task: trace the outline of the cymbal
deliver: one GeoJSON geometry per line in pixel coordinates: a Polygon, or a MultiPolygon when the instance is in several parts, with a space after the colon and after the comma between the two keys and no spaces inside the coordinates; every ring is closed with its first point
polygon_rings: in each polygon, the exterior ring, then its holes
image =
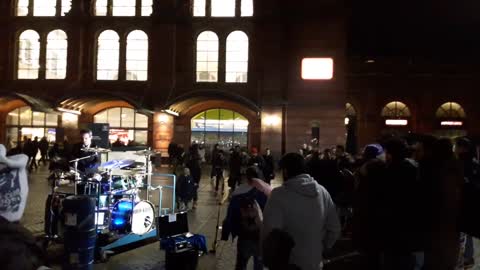
{"type": "Polygon", "coordinates": [[[138,151],[134,154],[141,156],[143,156],[156,155],[157,153],[157,152],[150,150],[140,150],[142,151],[138,151]]]}
{"type": "Polygon", "coordinates": [[[85,152],[89,152],[102,153],[107,153],[112,151],[110,149],[102,148],[94,147],[96,148],[82,148],[81,150],[85,152]]]}

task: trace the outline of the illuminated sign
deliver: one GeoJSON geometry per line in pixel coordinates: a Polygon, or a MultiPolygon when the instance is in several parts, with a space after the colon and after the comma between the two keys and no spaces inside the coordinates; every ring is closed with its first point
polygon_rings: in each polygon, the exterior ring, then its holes
{"type": "Polygon", "coordinates": [[[301,73],[302,79],[307,80],[329,80],[333,78],[333,58],[304,58],[302,61],[302,68],[301,73]]]}

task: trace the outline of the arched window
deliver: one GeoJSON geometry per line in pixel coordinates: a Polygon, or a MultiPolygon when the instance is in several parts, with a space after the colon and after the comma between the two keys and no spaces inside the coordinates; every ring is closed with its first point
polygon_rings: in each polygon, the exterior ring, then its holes
{"type": "Polygon", "coordinates": [[[130,32],[127,38],[126,66],[126,80],[134,80],[143,81],[147,80],[148,74],[148,37],[143,31],[135,30],[130,32]]]}
{"type": "Polygon", "coordinates": [[[193,9],[193,16],[198,17],[205,16],[206,14],[206,0],[194,0],[193,9]]]}
{"type": "Polygon", "coordinates": [[[29,106],[25,106],[13,110],[8,113],[6,121],[7,129],[7,139],[11,140],[15,144],[23,139],[24,136],[32,139],[35,137],[39,137],[40,139],[45,136],[49,142],[55,141],[56,133],[56,128],[58,125],[58,115],[53,113],[33,112],[29,106]]]}
{"type": "Polygon", "coordinates": [[[394,101],[387,104],[383,109],[381,113],[381,116],[385,118],[399,119],[403,118],[407,118],[411,117],[411,113],[409,108],[403,103],[398,101],[394,101]]]}
{"type": "Polygon", "coordinates": [[[114,31],[110,30],[105,30],[100,34],[98,38],[97,51],[97,80],[118,80],[119,60],[119,38],[118,34],[114,31]]]}
{"type": "Polygon", "coordinates": [[[236,0],[211,0],[211,16],[214,17],[234,17],[235,15],[235,6],[236,0]]]}
{"type": "Polygon", "coordinates": [[[196,74],[197,74],[196,79],[197,82],[218,82],[218,63],[219,47],[219,43],[217,35],[213,32],[209,31],[205,31],[200,34],[197,39],[196,74]]]}
{"type": "Polygon", "coordinates": [[[36,16],[55,16],[56,14],[56,5],[57,1],[55,0],[34,0],[34,4],[33,15],[36,16]]]}
{"type": "Polygon", "coordinates": [[[440,119],[449,120],[454,120],[467,118],[464,110],[460,104],[453,102],[448,102],[443,104],[437,109],[436,113],[436,117],[440,119]]]}
{"type": "Polygon", "coordinates": [[[63,16],[71,10],[71,1],[73,0],[61,0],[61,16],[63,16]]]}
{"type": "Polygon", "coordinates": [[[113,0],[113,4],[112,15],[115,16],[135,16],[136,12],[136,0],[113,0]]]}
{"type": "Polygon", "coordinates": [[[234,31],[227,37],[226,58],[226,82],[230,82],[243,83],[247,82],[248,76],[248,70],[249,48],[249,41],[248,37],[244,32],[240,31],[234,31]]]}
{"type": "Polygon", "coordinates": [[[129,144],[129,141],[133,141],[139,145],[146,145],[148,142],[148,116],[138,113],[133,108],[119,107],[115,107],[100,112],[94,115],[94,123],[108,123],[110,127],[109,139],[112,144],[118,140],[119,140],[123,146],[129,144]]]}
{"type": "Polygon", "coordinates": [[[248,140],[248,128],[249,122],[245,117],[238,113],[227,109],[213,109],[205,111],[192,118],[191,123],[191,142],[204,143],[207,147],[211,147],[217,143],[225,147],[232,147],[236,145],[247,146],[248,140]]]}
{"type": "Polygon", "coordinates": [[[253,0],[242,0],[241,5],[241,16],[244,17],[253,16],[253,0]]]}
{"type": "Polygon", "coordinates": [[[47,42],[46,65],[46,79],[65,79],[66,75],[67,61],[67,48],[68,44],[67,40],[67,36],[65,32],[61,30],[54,30],[49,33],[47,37],[47,42]]]}
{"type": "Polygon", "coordinates": [[[26,30],[19,36],[18,53],[18,68],[17,79],[37,79],[39,74],[40,43],[38,33],[32,30],[26,30]]]}

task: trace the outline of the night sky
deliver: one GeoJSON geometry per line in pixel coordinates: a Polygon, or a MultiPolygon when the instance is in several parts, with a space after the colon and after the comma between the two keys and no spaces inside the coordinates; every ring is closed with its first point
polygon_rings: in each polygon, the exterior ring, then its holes
{"type": "Polygon", "coordinates": [[[382,0],[353,0],[351,7],[351,16],[349,22],[349,55],[354,56],[377,56],[381,57],[398,56],[445,57],[448,53],[448,58],[454,59],[471,60],[480,56],[480,1],[466,0],[438,0],[434,1],[428,0],[382,0]]]}

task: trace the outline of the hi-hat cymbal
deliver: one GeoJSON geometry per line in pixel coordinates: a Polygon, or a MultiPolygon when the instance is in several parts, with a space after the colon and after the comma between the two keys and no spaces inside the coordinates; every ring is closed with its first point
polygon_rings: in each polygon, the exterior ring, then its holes
{"type": "Polygon", "coordinates": [[[156,155],[157,153],[157,152],[150,150],[140,150],[142,151],[138,151],[134,154],[141,156],[143,156],[156,155]]]}
{"type": "Polygon", "coordinates": [[[89,152],[102,153],[107,153],[112,151],[110,149],[102,148],[94,147],[96,148],[82,148],[81,150],[85,152],[89,152]]]}

